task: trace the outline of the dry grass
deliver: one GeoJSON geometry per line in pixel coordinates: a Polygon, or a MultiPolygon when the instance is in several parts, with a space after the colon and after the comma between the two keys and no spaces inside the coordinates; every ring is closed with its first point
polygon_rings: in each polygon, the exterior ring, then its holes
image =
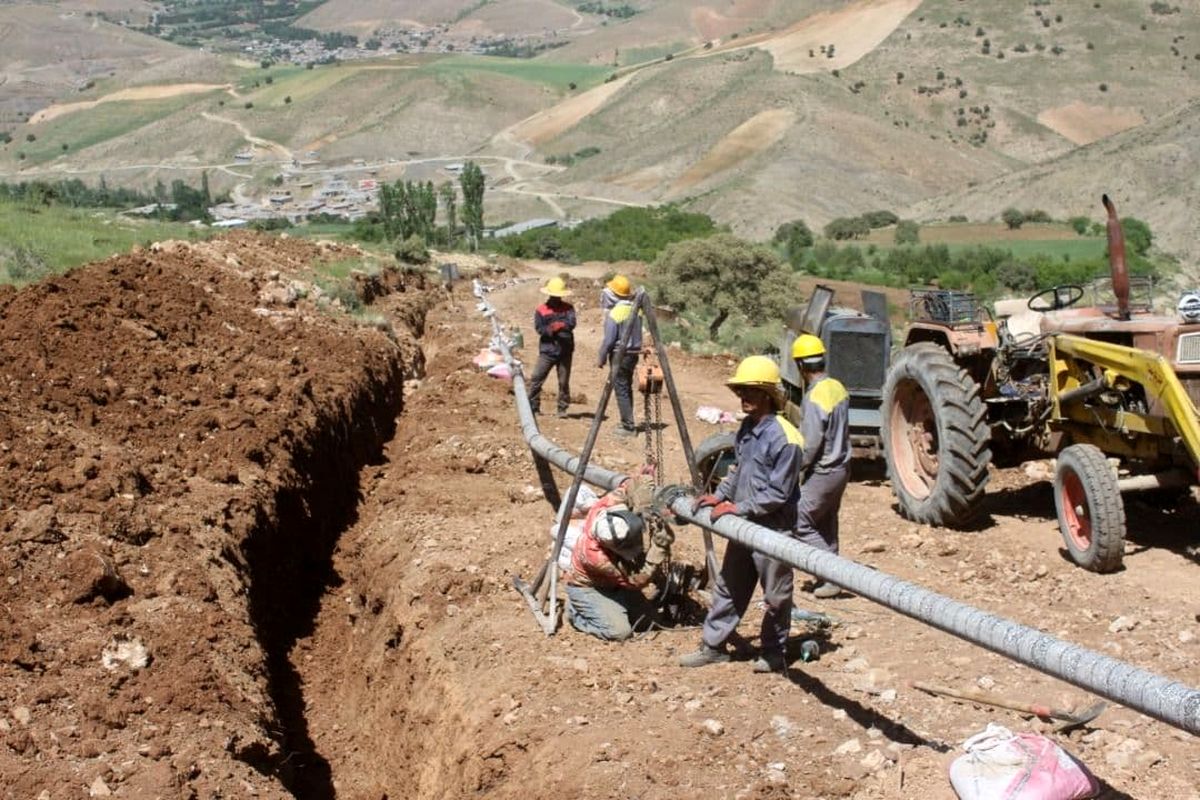
{"type": "Polygon", "coordinates": [[[856,0],[842,9],[814,14],[782,32],[774,32],[757,35],[734,47],[727,45],[725,49],[740,49],[751,46],[758,47],[770,53],[778,70],[800,74],[841,69],[855,63],[872,51],[882,42],[921,4],[921,0],[856,0]],[[828,58],[820,49],[833,44],[835,54],[828,58]]]}
{"type": "Polygon", "coordinates": [[[713,176],[730,169],[767,150],[779,142],[795,120],[795,113],[789,109],[771,109],[759,113],[737,127],[723,138],[694,165],[676,180],[667,193],[668,198],[676,196],[713,176]]]}
{"type": "Polygon", "coordinates": [[[1133,108],[1117,108],[1088,104],[1081,101],[1075,101],[1066,105],[1048,109],[1040,113],[1037,118],[1038,122],[1053,130],[1077,145],[1084,145],[1143,124],[1146,120],[1139,111],[1133,108]]]}

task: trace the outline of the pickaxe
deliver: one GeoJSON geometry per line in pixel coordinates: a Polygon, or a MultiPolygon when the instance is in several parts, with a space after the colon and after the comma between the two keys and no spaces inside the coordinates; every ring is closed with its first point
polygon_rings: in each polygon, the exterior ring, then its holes
{"type": "Polygon", "coordinates": [[[1080,711],[1067,711],[1054,709],[1044,705],[1027,703],[992,696],[983,692],[968,689],[957,690],[942,686],[914,681],[912,687],[934,695],[939,695],[1031,714],[1041,718],[1059,720],[1060,724],[1055,727],[1055,731],[1062,731],[1088,723],[1098,717],[1107,707],[1107,702],[1099,701],[1080,711]]]}

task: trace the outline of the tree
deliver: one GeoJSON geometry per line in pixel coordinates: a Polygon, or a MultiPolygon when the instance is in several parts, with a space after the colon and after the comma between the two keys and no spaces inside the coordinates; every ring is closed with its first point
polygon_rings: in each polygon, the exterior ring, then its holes
{"type": "Polygon", "coordinates": [[[896,244],[917,244],[919,241],[919,227],[918,223],[912,220],[902,220],[897,223],[894,235],[894,240],[896,244]]]}
{"type": "Polygon", "coordinates": [[[871,229],[880,228],[899,223],[899,217],[894,212],[883,210],[878,210],[865,213],[861,217],[871,229]]]}
{"type": "Polygon", "coordinates": [[[1133,253],[1139,256],[1144,256],[1152,244],[1153,236],[1148,224],[1139,219],[1131,217],[1123,217],[1120,221],[1126,244],[1133,253]]]}
{"type": "Polygon", "coordinates": [[[209,181],[207,175],[207,170],[202,170],[201,177],[201,187],[200,191],[201,195],[201,199],[204,206],[206,208],[212,204],[212,196],[210,190],[209,181]]]}
{"type": "Polygon", "coordinates": [[[479,166],[472,161],[467,161],[460,176],[460,181],[463,197],[463,222],[471,249],[476,251],[482,234],[483,224],[483,200],[485,188],[485,177],[479,166]]]}
{"type": "Polygon", "coordinates": [[[811,230],[804,220],[798,219],[780,225],[777,229],[772,240],[773,244],[782,245],[784,254],[788,261],[794,265],[798,265],[801,261],[806,250],[812,247],[814,242],[814,237],[811,230]]]}
{"type": "Polygon", "coordinates": [[[866,220],[861,217],[849,218],[835,218],[824,227],[825,237],[836,240],[845,240],[854,239],[870,234],[870,228],[866,220]]]}
{"type": "Polygon", "coordinates": [[[1091,222],[1089,218],[1085,216],[1076,216],[1069,219],[1068,223],[1071,227],[1078,235],[1083,236],[1087,234],[1091,222]]]}
{"type": "Polygon", "coordinates": [[[457,194],[453,185],[449,180],[439,186],[439,193],[442,205],[445,212],[446,225],[445,240],[449,247],[453,247],[457,237],[457,194]]]}
{"type": "Polygon", "coordinates": [[[1014,207],[1009,207],[1002,212],[1001,217],[1002,220],[1010,230],[1015,230],[1020,228],[1025,221],[1025,217],[1023,213],[1014,207]]]}
{"type": "Polygon", "coordinates": [[[734,313],[742,314],[755,323],[774,317],[780,318],[795,295],[790,272],[770,248],[751,244],[730,234],[718,234],[708,238],[683,241],[669,245],[654,262],[649,271],[657,300],[681,311],[690,310],[713,315],[709,323],[709,335],[715,339],[722,324],[734,313]]]}

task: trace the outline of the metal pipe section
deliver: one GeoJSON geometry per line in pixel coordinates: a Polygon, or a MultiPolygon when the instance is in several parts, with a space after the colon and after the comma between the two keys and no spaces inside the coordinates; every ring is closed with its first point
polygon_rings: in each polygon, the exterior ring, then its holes
{"type": "MultiPolygon", "coordinates": [[[[693,495],[680,486],[670,501],[670,508],[680,519],[849,590],[865,598],[931,626],[1190,733],[1200,735],[1200,690],[958,601],[845,558],[801,543],[797,540],[730,514],[713,523],[708,509],[692,513],[693,495]]],[[[532,451],[573,475],[579,460],[540,434],[531,413],[518,366],[514,371],[514,392],[523,433],[532,451]]],[[[614,490],[627,476],[590,464],[583,477],[595,485],[614,490]]],[[[512,357],[491,306],[482,301],[507,362],[513,367],[512,357]]],[[[482,290],[476,282],[476,296],[483,300],[482,290]]]]}
{"type": "Polygon", "coordinates": [[[865,598],[1071,684],[1194,734],[1200,734],[1200,690],[968,605],[739,518],[726,516],[711,524],[707,508],[693,515],[691,497],[681,494],[671,501],[671,509],[682,519],[707,528],[725,538],[845,588],[865,598]]]}
{"type": "MultiPolygon", "coordinates": [[[[541,434],[530,405],[520,361],[513,355],[494,308],[485,300],[482,285],[476,279],[473,283],[473,293],[480,301],[481,311],[491,320],[494,340],[512,373],[514,398],[522,433],[534,453],[571,475],[577,471],[580,459],[541,434]]],[[[593,485],[613,490],[628,477],[589,463],[584,473],[584,480],[593,485]]]]}

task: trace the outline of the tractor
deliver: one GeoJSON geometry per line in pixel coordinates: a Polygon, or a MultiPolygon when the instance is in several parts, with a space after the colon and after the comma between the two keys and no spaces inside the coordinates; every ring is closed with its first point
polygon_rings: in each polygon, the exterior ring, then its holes
{"type": "Polygon", "coordinates": [[[1105,195],[1112,303],[1080,305],[1087,292],[1081,285],[1059,285],[1034,294],[1019,312],[996,320],[967,293],[933,290],[913,292],[911,322],[883,385],[880,430],[888,474],[902,515],[926,525],[959,527],[970,525],[980,512],[992,461],[1016,463],[1031,457],[1055,457],[1054,492],[1060,529],[1070,557],[1085,569],[1106,574],[1121,567],[1126,529],[1122,492],[1146,490],[1188,490],[1200,477],[1200,296],[1190,292],[1180,301],[1177,317],[1154,314],[1148,296],[1134,300],[1125,258],[1123,233],[1113,204],[1105,195]]]}

